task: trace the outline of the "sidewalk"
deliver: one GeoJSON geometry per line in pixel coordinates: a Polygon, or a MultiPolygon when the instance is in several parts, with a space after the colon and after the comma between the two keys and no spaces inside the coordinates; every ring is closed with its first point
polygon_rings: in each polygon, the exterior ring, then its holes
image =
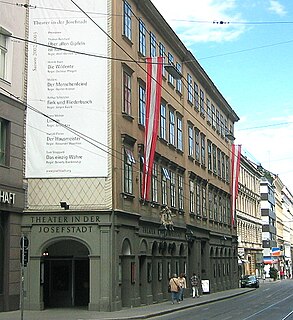
{"type": "MultiPolygon", "coordinates": [[[[140,307],[123,309],[123,310],[112,312],[104,312],[90,311],[83,309],[76,308],[66,309],[49,309],[41,311],[29,311],[25,310],[24,313],[23,320],[91,320],[112,320],[135,319],[147,319],[152,317],[170,313],[176,310],[190,308],[196,306],[226,299],[249,292],[256,289],[244,288],[238,288],[236,289],[228,290],[210,294],[206,294],[198,298],[186,298],[179,304],[172,305],[170,301],[140,307]]],[[[4,312],[0,313],[0,320],[20,320],[21,318],[20,311],[13,311],[11,312],[4,312]]]]}

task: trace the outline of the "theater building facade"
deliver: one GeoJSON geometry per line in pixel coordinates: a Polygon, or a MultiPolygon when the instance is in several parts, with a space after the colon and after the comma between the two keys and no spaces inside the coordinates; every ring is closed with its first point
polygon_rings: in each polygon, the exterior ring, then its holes
{"type": "Polygon", "coordinates": [[[232,144],[226,133],[233,134],[234,124],[239,118],[191,53],[180,40],[150,1],[111,1],[88,1],[83,9],[65,5],[63,0],[59,4],[65,11],[39,9],[38,13],[30,11],[30,37],[46,43],[50,42],[51,48],[29,48],[28,89],[28,100],[33,101],[42,113],[29,112],[26,139],[26,152],[27,203],[22,224],[22,231],[29,239],[29,261],[25,273],[25,308],[35,310],[56,307],[88,306],[89,310],[111,311],[164,301],[169,298],[167,287],[169,277],[174,273],[185,273],[188,278],[195,271],[205,283],[204,290],[208,293],[238,287],[238,271],[236,226],[232,224],[230,211],[231,149],[232,144]],[[144,139],[146,123],[146,56],[164,56],[166,65],[175,66],[182,77],[177,79],[173,72],[164,68],[159,116],[159,129],[150,187],[150,198],[146,201],[141,198],[142,170],[145,159],[144,139]],[[96,52],[96,57],[59,50],[58,46],[81,52],[96,52]],[[164,210],[169,210],[168,222],[162,218],[164,210]],[[108,13],[108,17],[96,14],[96,12],[108,13]],[[69,11],[74,9],[76,13],[74,19],[69,11]],[[37,49],[37,58],[33,55],[37,49]]]}

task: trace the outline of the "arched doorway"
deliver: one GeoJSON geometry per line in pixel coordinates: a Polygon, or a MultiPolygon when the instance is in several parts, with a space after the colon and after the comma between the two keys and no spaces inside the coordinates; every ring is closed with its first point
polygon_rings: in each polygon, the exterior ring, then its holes
{"type": "Polygon", "coordinates": [[[75,240],[61,240],[50,245],[43,250],[43,260],[41,263],[41,285],[43,286],[44,308],[57,307],[64,307],[87,306],[89,302],[89,252],[86,246],[80,242],[75,240]]]}

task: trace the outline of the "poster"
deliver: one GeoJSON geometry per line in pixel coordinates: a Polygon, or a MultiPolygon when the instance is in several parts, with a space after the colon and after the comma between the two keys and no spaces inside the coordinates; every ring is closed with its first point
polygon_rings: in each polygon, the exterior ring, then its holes
{"type": "Polygon", "coordinates": [[[99,177],[107,175],[107,117],[108,103],[107,99],[108,77],[107,73],[108,63],[107,57],[109,40],[107,36],[95,23],[107,32],[107,0],[101,0],[75,1],[96,23],[92,21],[69,0],[37,0],[31,4],[37,7],[29,12],[29,40],[33,42],[29,44],[28,53],[28,102],[26,136],[26,178],[79,177],[99,177]],[[68,50],[63,52],[60,48],[68,50]]]}

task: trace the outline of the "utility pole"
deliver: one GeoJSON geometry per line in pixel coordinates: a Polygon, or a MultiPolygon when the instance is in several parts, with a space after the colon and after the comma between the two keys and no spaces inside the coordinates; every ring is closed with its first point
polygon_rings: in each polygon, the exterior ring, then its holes
{"type": "Polygon", "coordinates": [[[20,319],[23,320],[24,304],[24,268],[27,267],[28,259],[28,251],[29,241],[27,237],[23,235],[22,234],[20,241],[20,252],[21,272],[21,279],[20,298],[20,319]]]}

